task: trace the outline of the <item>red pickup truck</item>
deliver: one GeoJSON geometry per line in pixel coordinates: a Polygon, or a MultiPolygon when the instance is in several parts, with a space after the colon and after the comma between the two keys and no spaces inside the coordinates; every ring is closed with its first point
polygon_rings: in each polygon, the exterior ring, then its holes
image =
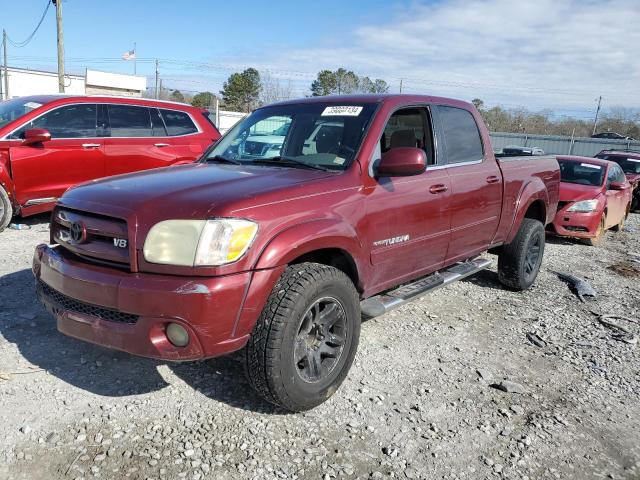
{"type": "Polygon", "coordinates": [[[220,139],[220,134],[202,110],[185,104],[136,98],[85,96],[42,95],[17,98],[0,103],[0,232],[6,227],[13,215],[28,216],[52,209],[57,199],[70,186],[97,178],[182,163],[192,163],[199,158],[212,142],[220,139]]]}
{"type": "Polygon", "coordinates": [[[472,104],[443,98],[407,94],[308,98],[259,108],[232,129],[194,165],[116,177],[72,188],[63,195],[52,214],[51,245],[38,245],[32,262],[39,298],[56,317],[59,330],[72,337],[143,356],[176,361],[210,358],[245,348],[249,381],[264,398],[291,411],[313,408],[332,395],[347,375],[358,345],[361,315],[376,316],[427,292],[488,267],[489,261],[478,256],[489,250],[498,254],[498,277],[510,289],[526,289],[534,282],[544,255],[545,225],[554,219],[559,195],[559,168],[555,157],[495,158],[486,127],[472,104]]]}

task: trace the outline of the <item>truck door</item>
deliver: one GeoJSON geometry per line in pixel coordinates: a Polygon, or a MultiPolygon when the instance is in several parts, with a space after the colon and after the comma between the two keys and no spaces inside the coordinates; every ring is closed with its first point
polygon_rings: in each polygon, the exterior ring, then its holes
{"type": "Polygon", "coordinates": [[[451,235],[445,263],[466,259],[487,249],[493,239],[499,224],[503,191],[503,185],[501,172],[488,144],[484,147],[476,121],[470,111],[450,106],[438,106],[436,110],[436,123],[439,128],[439,140],[444,148],[444,154],[451,185],[450,209],[451,213],[451,235]]]}
{"type": "Polygon", "coordinates": [[[443,264],[449,239],[449,203],[450,187],[447,172],[435,166],[435,154],[430,110],[426,107],[411,107],[398,110],[390,117],[379,142],[379,151],[373,156],[379,158],[384,152],[397,147],[417,147],[425,150],[428,164],[427,170],[419,175],[403,177],[385,177],[375,178],[375,172],[370,172],[376,180],[373,186],[365,188],[367,212],[366,218],[371,251],[370,258],[372,263],[375,288],[382,289],[439,269],[443,264]]]}

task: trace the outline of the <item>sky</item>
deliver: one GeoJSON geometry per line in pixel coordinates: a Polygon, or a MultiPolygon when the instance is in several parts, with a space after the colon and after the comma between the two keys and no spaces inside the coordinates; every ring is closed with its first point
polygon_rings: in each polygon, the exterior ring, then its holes
{"type": "MultiPolygon", "coordinates": [[[[309,85],[319,70],[344,67],[362,75],[385,79],[396,93],[402,80],[403,92],[448,96],[466,99],[481,98],[488,105],[553,111],[556,116],[592,117],[598,96],[602,95],[604,109],[617,106],[640,109],[640,0],[401,0],[245,1],[241,2],[194,0],[173,1],[63,0],[66,63],[68,73],[81,73],[87,68],[133,74],[133,63],[120,59],[136,42],[138,74],[147,75],[151,86],[155,59],[159,59],[163,86],[188,91],[219,91],[229,74],[252,66],[284,85],[288,85],[295,96],[309,95],[309,85]]],[[[55,13],[52,6],[32,41],[22,49],[9,45],[9,65],[39,69],[56,70],[55,13]]],[[[0,27],[5,28],[11,40],[17,44],[29,36],[40,18],[48,0],[0,0],[0,27]]]]}

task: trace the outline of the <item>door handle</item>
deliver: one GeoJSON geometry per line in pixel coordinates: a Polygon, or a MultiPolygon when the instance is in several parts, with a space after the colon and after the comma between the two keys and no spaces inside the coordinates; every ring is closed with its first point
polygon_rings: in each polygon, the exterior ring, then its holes
{"type": "Polygon", "coordinates": [[[86,144],[82,144],[82,147],[86,149],[94,148],[98,148],[102,145],[101,144],[93,143],[84,143],[86,144]]]}
{"type": "Polygon", "coordinates": [[[497,176],[493,176],[493,175],[486,178],[486,182],[490,184],[498,183],[500,180],[501,179],[497,176]]]}
{"type": "Polygon", "coordinates": [[[432,185],[429,189],[430,193],[435,194],[446,192],[448,189],[446,185],[442,184],[435,184],[437,185],[432,185]]]}
{"type": "Polygon", "coordinates": [[[167,143],[166,143],[155,143],[154,146],[160,148],[167,147],[171,145],[167,143]]]}

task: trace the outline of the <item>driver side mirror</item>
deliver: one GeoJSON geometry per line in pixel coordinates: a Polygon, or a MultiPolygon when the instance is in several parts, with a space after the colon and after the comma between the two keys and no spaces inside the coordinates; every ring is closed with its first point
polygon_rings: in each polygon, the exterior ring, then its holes
{"type": "Polygon", "coordinates": [[[30,129],[25,132],[25,137],[23,141],[23,145],[31,145],[43,143],[51,140],[51,135],[49,131],[44,129],[34,128],[35,129],[30,129]]]}
{"type": "Polygon", "coordinates": [[[612,190],[625,190],[627,187],[625,183],[621,182],[611,182],[609,185],[609,189],[612,190]]]}
{"type": "Polygon", "coordinates": [[[376,169],[376,176],[382,177],[405,176],[411,176],[423,173],[426,169],[426,154],[422,149],[414,147],[395,147],[384,153],[376,169]]]}

